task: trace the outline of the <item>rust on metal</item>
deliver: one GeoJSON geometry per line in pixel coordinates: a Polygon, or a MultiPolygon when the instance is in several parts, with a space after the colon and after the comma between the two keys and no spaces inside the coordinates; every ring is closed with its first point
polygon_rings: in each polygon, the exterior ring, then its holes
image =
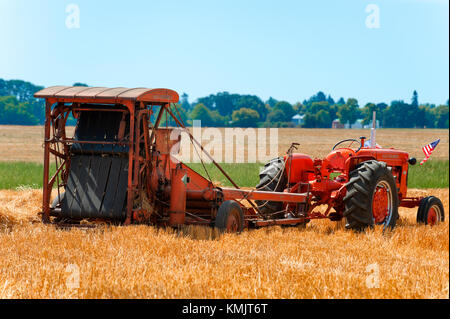
{"type": "Polygon", "coordinates": [[[71,99],[114,100],[113,104],[118,100],[127,100],[151,103],[177,103],[179,99],[178,93],[172,90],[166,89],[134,88],[116,88],[94,87],[81,87],[59,86],[55,86],[53,87],[46,88],[33,95],[37,98],[54,99],[71,99]]]}

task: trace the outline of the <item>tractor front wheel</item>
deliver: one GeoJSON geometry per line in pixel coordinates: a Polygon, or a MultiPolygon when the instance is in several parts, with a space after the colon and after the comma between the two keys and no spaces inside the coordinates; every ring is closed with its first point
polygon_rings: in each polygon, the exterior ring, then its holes
{"type": "Polygon", "coordinates": [[[222,203],[217,213],[215,221],[215,227],[219,229],[222,232],[235,233],[239,233],[243,231],[244,225],[244,217],[243,212],[239,204],[233,200],[229,200],[222,203]]]}
{"type": "Polygon", "coordinates": [[[444,221],[445,218],[443,205],[441,201],[437,198],[433,196],[430,196],[422,199],[419,205],[417,216],[417,222],[432,226],[439,223],[444,221]]]}
{"type": "Polygon", "coordinates": [[[384,227],[394,228],[398,217],[398,194],[396,184],[392,174],[385,162],[371,161],[365,161],[349,174],[349,181],[346,185],[347,193],[344,199],[345,208],[344,215],[347,220],[346,229],[362,230],[368,226],[379,225],[384,225],[384,227]]]}

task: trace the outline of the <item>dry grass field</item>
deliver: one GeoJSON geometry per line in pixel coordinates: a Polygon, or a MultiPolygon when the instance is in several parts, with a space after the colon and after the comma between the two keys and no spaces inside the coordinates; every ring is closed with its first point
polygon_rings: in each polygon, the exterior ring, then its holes
{"type": "MultiPolygon", "coordinates": [[[[299,151],[314,157],[324,157],[339,140],[350,138],[358,138],[362,136],[370,137],[370,130],[362,130],[310,129],[299,129],[279,128],[278,133],[278,154],[285,154],[292,142],[300,143],[299,151]]],[[[385,147],[393,147],[406,151],[419,160],[423,158],[422,147],[439,138],[441,142],[433,154],[432,159],[449,159],[449,131],[433,129],[422,130],[406,129],[379,129],[377,133],[377,143],[385,147]]],[[[43,127],[5,126],[0,126],[0,161],[43,162],[43,127]]],[[[235,146],[227,142],[222,145],[223,155],[231,149],[247,159],[247,145],[240,143],[235,146]]],[[[202,144],[207,144],[210,138],[205,136],[202,144]]],[[[73,128],[68,128],[69,135],[73,133],[73,128]]],[[[218,129],[225,138],[224,129],[218,129]]],[[[192,155],[196,153],[191,150],[192,155]]]]}
{"type": "Polygon", "coordinates": [[[435,190],[411,190],[410,195],[433,193],[443,200],[446,211],[446,222],[436,227],[418,226],[415,221],[415,209],[401,209],[398,226],[393,233],[382,233],[380,228],[359,234],[344,230],[341,224],[325,221],[312,221],[305,230],[277,227],[250,231],[237,235],[220,235],[203,228],[192,228],[179,233],[147,226],[125,227],[102,227],[86,230],[62,230],[40,224],[35,213],[39,211],[41,194],[39,190],[11,191],[0,191],[0,224],[4,225],[0,233],[0,298],[384,298],[449,298],[449,228],[448,223],[449,189],[435,190]],[[79,270],[79,277],[74,276],[74,269],[79,270]],[[79,281],[79,288],[70,285],[79,281]]]}
{"type": "MultiPolygon", "coordinates": [[[[63,230],[41,224],[37,214],[41,206],[41,190],[0,190],[0,298],[235,298],[449,298],[449,189],[410,190],[408,196],[431,194],[440,197],[446,210],[446,222],[434,227],[416,225],[416,209],[401,209],[397,228],[392,232],[384,233],[378,228],[362,233],[346,231],[341,223],[326,221],[313,221],[304,229],[276,227],[247,231],[239,235],[220,235],[208,228],[186,228],[179,232],[147,226],[120,227],[100,226],[94,229],[79,229],[63,230]]],[[[42,162],[42,127],[26,127],[0,126],[0,161],[42,162]]],[[[369,136],[368,130],[327,130],[279,129],[279,153],[284,153],[292,141],[301,143],[300,151],[319,157],[324,156],[339,139],[369,136]]],[[[449,130],[378,130],[377,142],[383,146],[404,149],[421,160],[421,146],[441,137],[441,143],[434,153],[433,158],[448,159],[449,130]]],[[[237,151],[243,153],[245,146],[239,145],[237,151]]]]}

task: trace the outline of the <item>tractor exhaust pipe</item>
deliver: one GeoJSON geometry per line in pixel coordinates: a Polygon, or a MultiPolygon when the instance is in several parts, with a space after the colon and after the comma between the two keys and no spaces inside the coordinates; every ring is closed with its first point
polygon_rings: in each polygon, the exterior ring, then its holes
{"type": "Polygon", "coordinates": [[[372,148],[376,148],[376,111],[373,111],[373,121],[371,130],[370,147],[372,148]]]}

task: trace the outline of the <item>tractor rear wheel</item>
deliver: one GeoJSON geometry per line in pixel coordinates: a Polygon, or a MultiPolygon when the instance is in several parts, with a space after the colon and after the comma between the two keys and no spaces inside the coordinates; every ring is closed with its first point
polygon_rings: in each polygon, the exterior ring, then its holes
{"type": "Polygon", "coordinates": [[[359,166],[349,174],[349,181],[346,185],[347,193],[344,199],[345,208],[344,215],[347,219],[346,228],[356,230],[362,230],[369,226],[371,227],[375,224],[384,225],[384,227],[394,228],[398,217],[398,193],[396,184],[392,174],[385,162],[371,161],[366,161],[359,166]]]}
{"type": "MultiPolygon", "coordinates": [[[[287,182],[285,173],[284,175],[285,162],[283,157],[273,159],[267,163],[263,169],[260,174],[260,183],[255,187],[259,190],[266,191],[278,192],[282,192],[286,187],[287,182]]],[[[263,201],[256,201],[257,206],[258,205],[260,212],[264,215],[272,214],[281,211],[283,208],[283,202],[263,201]]]]}
{"type": "Polygon", "coordinates": [[[441,201],[437,198],[433,196],[430,196],[422,199],[419,205],[417,216],[417,222],[432,226],[439,223],[444,221],[445,217],[443,205],[441,201]]]}
{"type": "Polygon", "coordinates": [[[217,213],[215,221],[215,227],[219,229],[222,232],[235,233],[239,233],[243,231],[244,225],[244,217],[243,212],[239,204],[233,200],[229,200],[222,203],[217,213]]]}

